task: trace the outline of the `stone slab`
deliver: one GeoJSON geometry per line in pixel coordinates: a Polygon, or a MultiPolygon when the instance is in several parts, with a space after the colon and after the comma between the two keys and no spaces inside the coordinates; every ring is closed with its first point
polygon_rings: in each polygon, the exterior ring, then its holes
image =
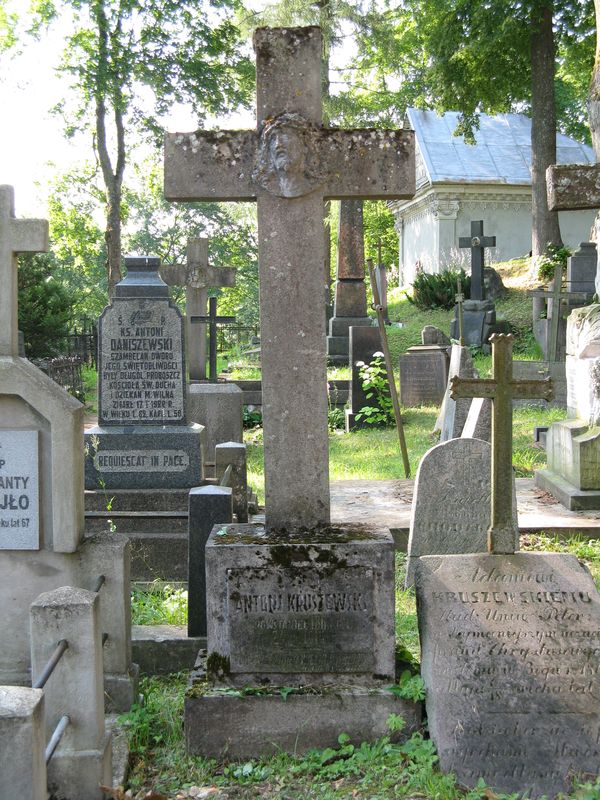
{"type": "Polygon", "coordinates": [[[191,671],[195,664],[198,652],[201,648],[206,647],[206,637],[189,637],[185,626],[167,625],[133,625],[132,630],[132,649],[134,662],[139,665],[140,673],[144,675],[170,674],[185,671],[191,671]]]}
{"type": "Polygon", "coordinates": [[[406,726],[401,733],[392,734],[392,741],[402,740],[421,727],[421,706],[399,698],[384,689],[377,690],[338,688],[323,693],[289,694],[285,699],[278,693],[266,696],[247,696],[241,697],[219,694],[195,696],[193,686],[185,701],[185,738],[188,753],[211,758],[246,759],[274,755],[282,751],[301,755],[311,748],[339,747],[338,738],[341,732],[347,733],[353,743],[370,742],[389,734],[386,722],[391,714],[397,714],[405,720],[406,726]]]}
{"type": "Polygon", "coordinates": [[[434,345],[420,347],[414,347],[409,349],[408,353],[401,355],[399,360],[400,376],[400,405],[411,407],[424,405],[431,406],[439,406],[444,398],[448,377],[448,356],[445,348],[439,348],[434,345]]]}
{"type": "Polygon", "coordinates": [[[600,599],[589,571],[573,556],[554,553],[521,553],[507,556],[491,555],[426,556],[420,560],[415,577],[422,653],[422,674],[427,690],[426,703],[430,735],[435,744],[443,771],[452,771],[462,785],[474,786],[481,776],[495,792],[522,792],[534,798],[569,791],[573,775],[600,772],[600,699],[597,693],[599,668],[597,643],[600,626],[600,599]]]}
{"type": "Polygon", "coordinates": [[[87,489],[159,489],[190,488],[202,482],[203,476],[202,450],[205,433],[201,425],[182,425],[175,427],[114,426],[90,428],[85,435],[86,454],[85,469],[85,484],[87,489]]]}
{"type": "Polygon", "coordinates": [[[469,410],[461,435],[462,438],[468,438],[481,439],[490,443],[491,441],[492,401],[488,398],[473,398],[469,410]]]}
{"type": "Polygon", "coordinates": [[[367,313],[366,284],[364,278],[357,280],[338,280],[335,285],[334,292],[334,318],[353,317],[366,317],[367,313]]]}
{"type": "Polygon", "coordinates": [[[179,426],[186,423],[184,338],[182,313],[168,298],[152,297],[114,299],[112,304],[106,307],[99,320],[98,411],[100,425],[158,425],[179,426]]]}
{"type": "Polygon", "coordinates": [[[237,685],[295,685],[339,683],[341,671],[344,675],[344,684],[380,685],[394,676],[394,548],[391,534],[368,531],[357,527],[315,529],[310,535],[267,533],[262,524],[214,526],[206,547],[208,657],[227,664],[227,680],[237,685]]]}
{"type": "Polygon", "coordinates": [[[39,434],[37,430],[17,430],[1,429],[0,434],[0,550],[39,550],[40,540],[39,475],[39,434]]]}
{"type": "MultiPolygon", "coordinates": [[[[487,552],[487,534],[491,519],[491,446],[488,442],[476,439],[458,438],[436,445],[423,456],[416,474],[414,496],[411,513],[406,582],[408,587],[413,584],[416,565],[421,555],[487,552]]],[[[513,513],[516,531],[517,527],[517,503],[513,480],[513,513]]],[[[518,534],[514,542],[515,551],[519,548],[518,534]]]]}
{"type": "Polygon", "coordinates": [[[329,336],[343,336],[347,338],[349,337],[349,327],[373,327],[373,320],[369,317],[365,315],[364,316],[350,317],[332,317],[329,321],[329,336]]]}
{"type": "Polygon", "coordinates": [[[441,430],[441,442],[460,436],[470,408],[470,399],[466,398],[452,399],[450,395],[450,389],[451,379],[455,376],[471,378],[477,376],[468,347],[462,347],[458,345],[453,345],[450,354],[450,361],[447,386],[434,430],[441,430]]]}
{"type": "Polygon", "coordinates": [[[600,511],[600,490],[587,490],[579,489],[561,475],[549,469],[543,469],[535,471],[535,485],[540,489],[551,494],[567,509],[571,511],[600,511]]]}
{"type": "Polygon", "coordinates": [[[224,442],[243,442],[243,411],[244,395],[241,389],[233,383],[193,383],[188,386],[189,421],[205,426],[206,431],[206,438],[204,455],[205,463],[214,465],[215,457],[215,445],[224,442]]]}

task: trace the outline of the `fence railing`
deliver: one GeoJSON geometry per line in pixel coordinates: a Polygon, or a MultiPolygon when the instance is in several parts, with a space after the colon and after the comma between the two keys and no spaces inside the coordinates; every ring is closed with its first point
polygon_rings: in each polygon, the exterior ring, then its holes
{"type": "Polygon", "coordinates": [[[252,339],[258,337],[259,333],[259,325],[250,326],[234,323],[232,324],[224,324],[217,329],[217,352],[225,352],[235,348],[243,347],[250,344],[252,339]]]}
{"type": "Polygon", "coordinates": [[[33,359],[32,363],[68,392],[82,402],[85,402],[85,387],[83,382],[82,369],[82,362],[78,356],[63,357],[48,359],[33,359]]]}

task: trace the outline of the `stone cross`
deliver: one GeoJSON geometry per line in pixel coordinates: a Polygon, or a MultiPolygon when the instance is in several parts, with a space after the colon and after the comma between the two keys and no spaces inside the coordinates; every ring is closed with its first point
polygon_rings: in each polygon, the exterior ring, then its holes
{"type": "Polygon", "coordinates": [[[187,243],[185,264],[170,264],[160,266],[159,274],[168,286],[184,286],[186,291],[186,333],[189,375],[191,380],[204,380],[206,376],[206,339],[203,325],[200,335],[192,336],[190,320],[191,316],[202,316],[207,314],[207,297],[209,288],[231,287],[235,285],[236,271],[235,267],[220,267],[208,266],[208,239],[204,237],[190,238],[187,243]]]}
{"type": "Polygon", "coordinates": [[[275,29],[259,28],[253,36],[257,62],[257,130],[167,134],[165,146],[165,196],[169,201],[208,201],[257,200],[258,222],[266,515],[268,530],[310,528],[330,520],[328,452],[325,330],[323,324],[324,264],[323,207],[324,199],[349,198],[385,199],[413,197],[415,188],[413,131],[327,129],[322,124],[321,81],[322,39],[319,27],[275,29]]]}
{"type": "Polygon", "coordinates": [[[455,296],[455,301],[458,307],[457,311],[459,328],[459,343],[462,348],[464,345],[464,328],[463,305],[465,299],[460,278],[457,278],[457,293],[455,296]]]}
{"type": "Polygon", "coordinates": [[[484,274],[484,249],[487,247],[496,247],[496,236],[484,236],[483,231],[484,224],[482,220],[477,221],[471,221],[471,237],[459,237],[459,248],[471,248],[471,281],[470,300],[485,300],[484,274]]]}
{"type": "Polygon", "coordinates": [[[452,399],[482,397],[492,399],[492,462],[491,523],[488,533],[488,549],[491,554],[513,553],[516,534],[513,515],[512,462],[512,418],[513,400],[541,398],[547,400],[553,399],[552,379],[516,381],[512,375],[512,354],[513,338],[511,334],[494,334],[489,338],[492,346],[493,377],[489,379],[474,379],[454,377],[451,382],[451,395],[452,399]]]}
{"type": "Polygon", "coordinates": [[[209,327],[209,338],[210,344],[209,353],[209,379],[212,383],[217,381],[217,325],[220,324],[232,323],[236,321],[236,316],[217,316],[217,297],[213,296],[209,298],[209,315],[190,316],[189,320],[192,325],[198,323],[207,323],[209,327]]]}
{"type": "Polygon", "coordinates": [[[12,186],[0,184],[0,356],[18,357],[18,295],[17,254],[45,252],[49,249],[48,221],[36,219],[15,220],[14,205],[14,191],[12,186]]]}

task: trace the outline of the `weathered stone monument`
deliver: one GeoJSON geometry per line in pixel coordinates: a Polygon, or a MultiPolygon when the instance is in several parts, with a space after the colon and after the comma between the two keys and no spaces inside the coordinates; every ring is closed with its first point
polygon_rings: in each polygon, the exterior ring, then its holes
{"type": "MultiPolygon", "coordinates": [[[[438,554],[478,553],[486,551],[490,517],[491,483],[491,447],[488,441],[461,437],[438,444],[425,453],[417,470],[409,533],[406,585],[413,586],[416,565],[420,556],[438,554]]],[[[515,484],[513,479],[513,529],[514,533],[513,550],[519,550],[515,484]]]]}
{"type": "MultiPolygon", "coordinates": [[[[394,676],[393,541],[389,535],[357,536],[351,527],[331,528],[328,466],[326,368],[326,345],[322,317],[324,247],[322,229],[324,198],[410,196],[414,191],[414,158],[412,132],[326,129],[321,125],[321,34],[318,28],[258,29],[253,36],[257,59],[257,131],[175,133],[167,136],[165,152],[165,195],[172,200],[257,200],[258,212],[266,509],[266,525],[216,525],[207,543],[208,675],[214,685],[262,685],[264,694],[250,700],[216,692],[186,699],[186,735],[188,750],[209,755],[226,751],[234,757],[335,742],[341,728],[357,740],[376,737],[398,698],[384,688],[394,676]],[[315,694],[293,692],[284,703],[278,688],[307,685],[315,686],[315,694]]],[[[410,706],[401,712],[413,722],[410,706]]]]}
{"type": "Polygon", "coordinates": [[[537,471],[535,475],[536,485],[552,494],[569,509],[600,509],[600,304],[595,304],[573,311],[567,319],[567,420],[551,424],[546,440],[547,468],[537,471]]]}
{"type": "Polygon", "coordinates": [[[439,406],[443,400],[448,382],[449,360],[447,347],[438,345],[421,345],[411,347],[399,357],[400,379],[400,403],[404,406],[439,406]]]}
{"type": "Polygon", "coordinates": [[[429,728],[439,756],[441,769],[454,772],[459,782],[472,787],[481,776],[495,792],[522,792],[533,797],[568,792],[573,776],[600,772],[600,701],[596,691],[598,667],[593,645],[600,623],[600,600],[589,572],[573,556],[551,553],[513,553],[511,543],[515,536],[512,507],[512,397],[516,394],[549,396],[551,390],[547,382],[521,384],[511,379],[511,336],[493,337],[494,379],[480,382],[454,380],[455,394],[482,394],[493,398],[492,495],[488,553],[421,557],[416,569],[416,588],[422,651],[422,674],[426,685],[429,728]]]}
{"type": "MultiPolygon", "coordinates": [[[[462,308],[464,327],[464,344],[478,346],[489,350],[488,339],[495,332],[503,332],[508,331],[507,324],[496,320],[495,306],[492,300],[486,298],[484,278],[484,252],[486,247],[496,247],[496,236],[484,236],[483,229],[483,221],[471,221],[471,237],[459,237],[459,247],[471,249],[471,280],[470,299],[464,301],[462,308]]],[[[457,341],[460,337],[458,311],[458,306],[455,306],[455,315],[451,324],[451,337],[457,341]]]]}
{"type": "Polygon", "coordinates": [[[191,331],[190,317],[207,315],[207,306],[208,290],[212,288],[230,287],[235,286],[236,272],[235,267],[209,266],[208,249],[208,239],[204,237],[188,239],[186,251],[186,262],[182,264],[161,265],[158,273],[168,286],[184,286],[186,302],[186,349],[190,381],[202,380],[206,379],[206,339],[202,330],[191,331]]]}
{"type": "Polygon", "coordinates": [[[112,706],[126,711],[136,697],[136,672],[131,660],[129,574],[129,543],[123,536],[101,534],[84,540],[83,406],[27,360],[18,356],[17,315],[17,253],[46,251],[48,244],[47,221],[15,219],[13,187],[0,185],[0,397],[0,601],[4,610],[0,618],[0,635],[3,643],[0,655],[0,684],[31,685],[29,606],[38,595],[66,585],[90,589],[104,576],[105,589],[99,594],[101,624],[108,637],[104,652],[105,690],[112,706]]]}
{"type": "Polygon", "coordinates": [[[445,392],[434,430],[441,432],[440,441],[446,441],[460,436],[470,409],[470,399],[462,398],[454,399],[451,395],[451,382],[454,377],[475,377],[476,373],[470,352],[468,348],[460,345],[452,345],[449,364],[448,379],[445,392]]]}
{"type": "Polygon", "coordinates": [[[329,321],[329,334],[327,338],[327,353],[329,361],[334,364],[347,364],[349,355],[349,327],[371,326],[371,321],[367,315],[365,275],[363,213],[363,202],[357,199],[343,199],[340,204],[340,212],[338,234],[337,277],[335,287],[333,316],[329,321]]]}

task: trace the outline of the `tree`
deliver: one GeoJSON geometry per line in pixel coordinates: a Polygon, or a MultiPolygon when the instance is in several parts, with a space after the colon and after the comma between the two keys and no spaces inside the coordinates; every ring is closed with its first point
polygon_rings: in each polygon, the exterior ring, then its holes
{"type": "Polygon", "coordinates": [[[247,100],[253,73],[250,61],[240,50],[238,31],[226,15],[236,9],[238,0],[214,0],[208,9],[194,0],[38,0],[34,3],[32,31],[37,33],[58,19],[67,20],[72,32],[67,35],[60,71],[71,78],[71,92],[57,110],[63,115],[67,136],[78,130],[92,131],[94,149],[103,177],[106,205],[105,243],[109,294],[120,279],[123,179],[131,145],[146,137],[155,140],[161,135],[160,120],[172,103],[189,103],[200,121],[209,113],[218,113],[247,100]]]}
{"type": "Polygon", "coordinates": [[[593,68],[592,77],[589,89],[589,118],[592,140],[596,156],[596,160],[600,162],[600,0],[595,0],[596,42],[595,62],[593,68]]]}

